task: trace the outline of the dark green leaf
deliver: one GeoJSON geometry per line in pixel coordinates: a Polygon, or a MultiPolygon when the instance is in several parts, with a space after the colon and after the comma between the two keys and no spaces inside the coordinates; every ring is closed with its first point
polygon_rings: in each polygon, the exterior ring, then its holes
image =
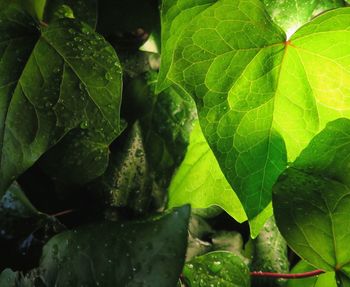
{"type": "Polygon", "coordinates": [[[16,281],[18,277],[18,273],[13,271],[10,269],[6,269],[0,273],[0,286],[3,287],[15,287],[16,285],[16,281]]]}
{"type": "Polygon", "coordinates": [[[202,286],[207,287],[217,286],[226,287],[250,287],[250,276],[248,267],[244,263],[241,258],[229,252],[225,252],[212,252],[195,258],[186,264],[183,271],[183,275],[189,283],[189,287],[198,287],[202,286]]]}
{"type": "MultiPolygon", "coordinates": [[[[306,287],[337,287],[335,276],[335,272],[328,272],[326,273],[318,276],[301,279],[298,279],[288,280],[287,287],[301,287],[299,286],[306,287]]],[[[314,269],[316,268],[310,265],[306,262],[302,260],[291,270],[291,273],[302,273],[312,271],[316,270],[314,269]]]]}
{"type": "Polygon", "coordinates": [[[197,256],[204,254],[210,251],[212,247],[210,243],[204,240],[209,237],[214,231],[208,223],[201,217],[196,215],[192,212],[189,224],[189,232],[188,245],[186,255],[186,261],[190,260],[197,256]]]}
{"type": "Polygon", "coordinates": [[[17,183],[13,183],[1,199],[0,202],[0,238],[10,239],[14,238],[18,238],[22,236],[26,236],[31,233],[44,224],[44,222],[49,220],[49,217],[35,209],[35,208],[29,201],[17,183]]]}
{"type": "Polygon", "coordinates": [[[42,30],[41,36],[33,49],[33,37],[39,32],[32,23],[12,5],[0,15],[1,19],[3,60],[1,64],[0,74],[4,84],[2,90],[4,94],[1,105],[0,134],[1,138],[0,155],[0,194],[4,191],[14,179],[33,164],[44,153],[58,143],[56,147],[50,151],[56,161],[50,161],[47,156],[47,171],[57,175],[67,176],[67,180],[82,183],[89,181],[102,173],[107,165],[108,153],[108,145],[120,134],[120,122],[119,113],[121,97],[121,71],[118,59],[112,47],[89,27],[74,20],[65,19],[52,23],[49,27],[42,30]],[[14,75],[8,73],[8,66],[15,70],[14,75]],[[57,158],[62,150],[66,151],[63,157],[57,158]],[[28,32],[21,26],[32,27],[28,32]],[[16,43],[22,36],[24,42],[16,43]],[[93,161],[96,167],[91,166],[93,161]]]}
{"type": "MultiPolygon", "coordinates": [[[[286,242],[280,233],[276,225],[273,217],[271,217],[265,224],[258,237],[253,240],[254,250],[253,260],[251,269],[255,271],[257,270],[260,271],[282,273],[289,273],[289,262],[287,256],[287,246],[286,242]]],[[[262,287],[269,287],[282,286],[285,284],[285,280],[279,280],[267,278],[253,278],[253,282],[255,287],[261,286],[262,287]]]]}
{"type": "Polygon", "coordinates": [[[163,188],[168,188],[170,181],[175,169],[179,166],[184,157],[189,141],[191,131],[193,127],[193,123],[197,116],[193,101],[185,101],[174,89],[170,88],[157,95],[155,93],[155,88],[157,77],[157,73],[149,74],[148,82],[150,90],[149,108],[145,115],[141,118],[140,122],[144,138],[145,148],[147,159],[149,163],[153,168],[154,175],[159,185],[163,188]]]}
{"type": "Polygon", "coordinates": [[[44,248],[43,255],[40,265],[42,272],[41,278],[47,286],[65,287],[70,286],[102,286],[106,287],[125,286],[173,287],[177,283],[184,261],[187,237],[187,228],[190,211],[189,207],[185,206],[159,217],[142,222],[126,223],[104,223],[83,227],[76,230],[62,233],[51,239],[44,248]]]}
{"type": "Polygon", "coordinates": [[[73,0],[49,0],[45,6],[44,21],[49,23],[53,21],[52,20],[66,16],[71,17],[71,12],[73,12],[73,17],[77,19],[85,22],[95,29],[97,22],[97,0],[83,0],[79,1],[73,0]]]}
{"type": "Polygon", "coordinates": [[[150,197],[152,190],[152,180],[146,159],[143,140],[138,122],[137,121],[129,132],[127,139],[122,150],[113,151],[108,168],[105,173],[90,186],[91,192],[101,194],[103,201],[113,207],[129,207],[138,214],[143,213],[148,209],[150,201],[150,197]]]}
{"type": "Polygon", "coordinates": [[[349,221],[350,199],[349,179],[350,129],[350,119],[339,119],[328,124],[325,129],[318,134],[290,167],[280,177],[274,189],[273,203],[277,225],[288,244],[298,255],[318,268],[328,271],[340,271],[350,277],[350,251],[348,247],[350,238],[346,228],[349,221]]]}

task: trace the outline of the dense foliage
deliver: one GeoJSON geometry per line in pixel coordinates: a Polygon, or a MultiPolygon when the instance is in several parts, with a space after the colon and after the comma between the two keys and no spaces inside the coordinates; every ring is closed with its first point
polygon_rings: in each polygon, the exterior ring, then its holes
{"type": "Polygon", "coordinates": [[[213,287],[350,286],[349,216],[350,207],[350,7],[346,0],[122,0],[0,0],[0,287],[106,286],[213,287]]]}

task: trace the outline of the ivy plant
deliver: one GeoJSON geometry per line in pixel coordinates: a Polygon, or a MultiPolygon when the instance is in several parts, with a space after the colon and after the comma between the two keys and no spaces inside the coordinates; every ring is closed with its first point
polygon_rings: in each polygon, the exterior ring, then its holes
{"type": "Polygon", "coordinates": [[[278,287],[289,286],[350,287],[349,217],[350,117],[350,16],[349,0],[122,0],[118,1],[104,0],[0,0],[0,287],[126,286],[179,287],[278,287]]]}

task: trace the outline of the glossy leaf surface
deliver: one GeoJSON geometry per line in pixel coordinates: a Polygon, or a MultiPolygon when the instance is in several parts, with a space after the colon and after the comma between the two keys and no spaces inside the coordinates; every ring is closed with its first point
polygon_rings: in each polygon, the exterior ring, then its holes
{"type": "MultiPolygon", "coordinates": [[[[289,273],[289,263],[287,255],[287,251],[288,251],[286,242],[280,233],[276,225],[275,221],[272,216],[265,224],[256,239],[253,240],[254,252],[253,260],[252,265],[252,270],[259,270],[267,272],[285,273],[289,273]]],[[[269,278],[252,278],[253,285],[256,287],[260,286],[267,287],[284,286],[286,280],[281,280],[269,278]]]]}
{"type": "Polygon", "coordinates": [[[274,22],[280,26],[286,33],[287,37],[289,37],[299,28],[303,25],[310,21],[313,17],[325,11],[336,8],[343,7],[345,3],[341,0],[287,0],[283,1],[273,0],[263,0],[267,10],[274,22]]]}
{"type": "Polygon", "coordinates": [[[348,230],[343,227],[349,224],[348,214],[350,209],[349,168],[350,136],[350,119],[339,119],[328,124],[325,129],[318,134],[296,160],[280,177],[274,189],[273,203],[277,225],[288,244],[295,252],[305,260],[320,269],[328,271],[340,271],[350,277],[350,254],[348,243],[350,239],[348,230]]]}
{"type": "Polygon", "coordinates": [[[107,286],[158,286],[171,287],[175,286],[184,263],[187,240],[187,229],[190,212],[189,206],[185,206],[144,221],[123,223],[107,222],[82,227],[76,230],[64,232],[52,238],[45,246],[39,268],[33,270],[26,275],[15,273],[10,270],[5,270],[0,276],[0,280],[12,282],[9,286],[15,287],[54,286],[60,287],[73,286],[107,286]]]}
{"type": "MultiPolygon", "coordinates": [[[[301,286],[306,287],[337,287],[335,276],[335,272],[327,272],[326,274],[322,274],[316,277],[307,278],[294,280],[288,280],[287,287],[297,287],[301,286]]],[[[291,273],[302,273],[311,271],[315,270],[315,268],[304,261],[300,261],[291,271],[291,273]]]]}
{"type": "MultiPolygon", "coordinates": [[[[218,161],[223,172],[240,199],[250,220],[261,212],[270,203],[272,186],[286,166],[287,160],[292,161],[309,142],[329,121],[342,117],[350,117],[350,104],[347,99],[349,94],[348,84],[350,79],[349,64],[350,47],[349,45],[350,9],[345,8],[328,11],[302,27],[287,42],[283,31],[271,20],[262,2],[257,0],[225,0],[201,6],[197,1],[188,1],[190,8],[194,10],[199,7],[205,8],[185,24],[182,19],[175,16],[173,23],[180,22],[179,30],[184,29],[174,44],[168,39],[168,53],[167,60],[172,64],[161,67],[169,80],[173,82],[183,91],[195,99],[199,113],[200,122],[206,138],[218,161]]],[[[164,12],[163,19],[172,16],[171,7],[177,6],[182,1],[164,1],[170,8],[164,12]]]]}
{"type": "Polygon", "coordinates": [[[83,183],[99,175],[105,170],[108,160],[108,145],[120,134],[120,122],[119,113],[121,97],[121,70],[118,59],[112,47],[88,26],[75,20],[65,19],[54,22],[47,28],[41,28],[41,34],[33,22],[16,5],[10,5],[0,13],[2,34],[2,57],[0,73],[3,83],[2,87],[0,129],[0,195],[7,188],[11,181],[32,165],[45,152],[58,143],[56,156],[57,160],[49,163],[56,166],[55,171],[65,175],[73,181],[83,183]],[[7,73],[10,65],[13,72],[7,73]],[[60,156],[60,151],[64,150],[64,156],[60,156]]]}
{"type": "Polygon", "coordinates": [[[220,251],[222,252],[212,252],[195,258],[186,264],[183,271],[183,274],[187,281],[189,281],[191,287],[210,286],[235,287],[250,287],[250,280],[249,269],[243,262],[241,258],[229,252],[220,251]]]}

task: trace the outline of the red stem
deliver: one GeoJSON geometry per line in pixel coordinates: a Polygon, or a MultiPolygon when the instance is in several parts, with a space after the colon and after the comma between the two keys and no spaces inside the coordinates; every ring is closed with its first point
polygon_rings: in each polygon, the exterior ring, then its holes
{"type": "Polygon", "coordinates": [[[75,212],[75,210],[73,209],[68,210],[63,211],[53,214],[50,215],[53,217],[59,217],[64,215],[69,214],[73,212],[75,212]]]}
{"type": "Polygon", "coordinates": [[[291,274],[281,273],[266,272],[260,271],[254,271],[250,273],[251,276],[262,277],[282,278],[287,279],[297,279],[311,277],[319,275],[325,272],[322,270],[316,270],[308,272],[291,274]]]}

